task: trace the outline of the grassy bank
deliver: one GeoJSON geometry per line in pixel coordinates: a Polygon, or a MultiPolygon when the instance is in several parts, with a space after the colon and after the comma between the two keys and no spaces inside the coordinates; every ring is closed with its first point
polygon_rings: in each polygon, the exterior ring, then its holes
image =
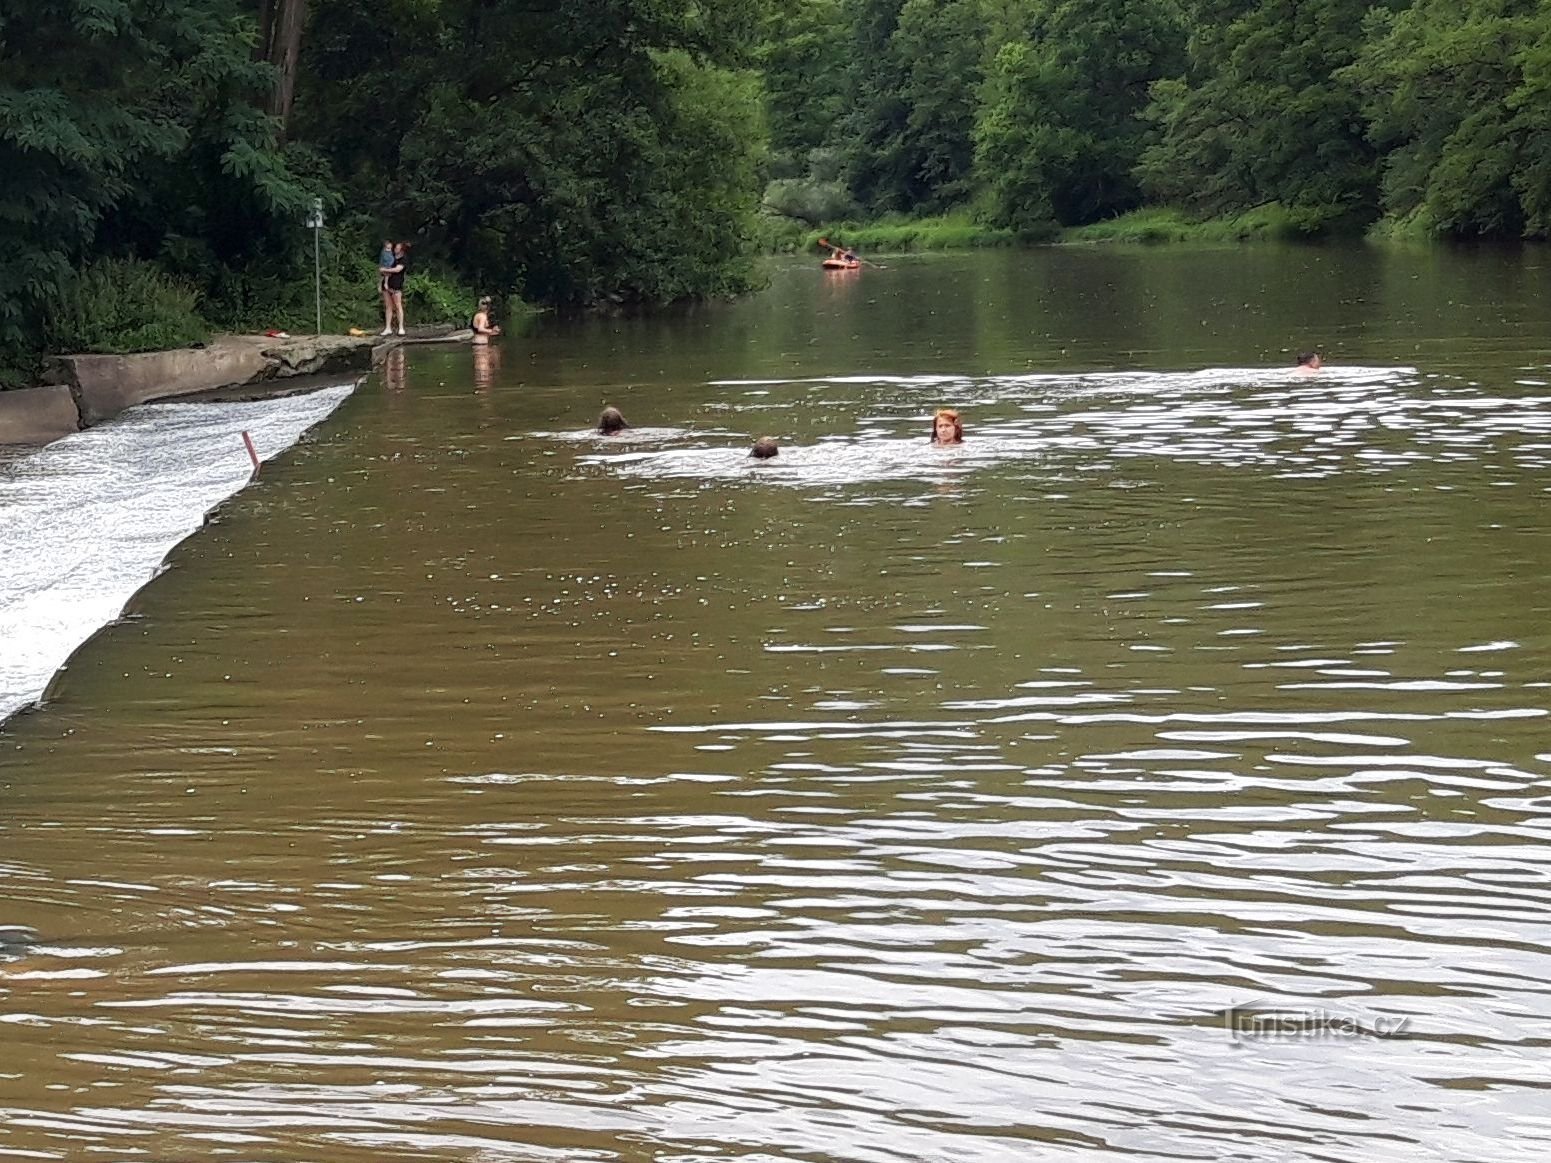
{"type": "Polygon", "coordinates": [[[1325,211],[1294,210],[1273,201],[1240,213],[1198,220],[1172,208],[1144,208],[1102,222],[1061,230],[1059,241],[1073,243],[1117,243],[1149,244],[1179,242],[1307,241],[1315,238],[1358,233],[1354,226],[1325,211]]]}
{"type": "Polygon", "coordinates": [[[976,222],[968,213],[913,219],[892,216],[872,222],[839,221],[815,228],[790,220],[766,224],[761,241],[769,253],[805,253],[819,251],[821,239],[829,239],[832,243],[868,253],[898,253],[1003,247],[1029,242],[1050,240],[1048,234],[1039,237],[1021,236],[1017,232],[976,222]]]}
{"type": "MultiPolygon", "coordinates": [[[[1119,243],[1124,244],[1213,243],[1304,240],[1357,232],[1326,213],[1292,210],[1278,203],[1268,203],[1237,214],[1201,220],[1167,207],[1140,209],[1112,219],[1080,227],[1062,228],[1052,224],[1046,228],[1018,231],[978,223],[969,211],[925,219],[887,218],[874,222],[837,221],[816,229],[789,219],[766,219],[760,240],[770,253],[799,253],[816,251],[821,238],[871,254],[1058,243],[1073,244],[1119,243]]],[[[1436,236],[1434,225],[1415,216],[1403,222],[1384,221],[1367,232],[1371,238],[1418,241],[1436,236]]]]}

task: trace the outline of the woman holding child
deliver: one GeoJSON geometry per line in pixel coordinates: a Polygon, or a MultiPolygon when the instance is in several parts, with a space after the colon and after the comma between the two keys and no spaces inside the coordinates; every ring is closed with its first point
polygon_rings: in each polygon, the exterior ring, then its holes
{"type": "Polygon", "coordinates": [[[390,245],[385,243],[383,251],[379,256],[379,266],[385,321],[381,336],[395,334],[395,319],[397,320],[396,335],[405,336],[403,301],[404,280],[409,264],[409,243],[401,241],[390,245]]]}

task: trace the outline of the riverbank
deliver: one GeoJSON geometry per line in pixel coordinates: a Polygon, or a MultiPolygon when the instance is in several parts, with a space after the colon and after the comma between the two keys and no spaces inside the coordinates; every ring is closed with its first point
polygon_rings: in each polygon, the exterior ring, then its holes
{"type": "MultiPolygon", "coordinates": [[[[879,254],[1061,244],[1127,243],[1132,244],[1304,241],[1328,235],[1314,229],[1296,213],[1277,203],[1268,203],[1237,214],[1199,220],[1170,207],[1143,208],[1107,220],[1078,227],[1060,227],[1053,223],[1037,228],[1017,230],[977,222],[968,211],[917,219],[891,217],[871,222],[840,221],[816,229],[795,223],[767,229],[768,247],[775,252],[804,253],[820,248],[822,238],[866,253],[879,254]]],[[[1368,231],[1370,238],[1421,241],[1428,237],[1426,230],[1413,222],[1398,224],[1385,220],[1368,231]]]]}
{"type": "Polygon", "coordinates": [[[332,335],[293,337],[234,335],[220,337],[203,346],[129,355],[72,355],[53,359],[40,386],[0,392],[0,446],[39,446],[110,419],[136,404],[171,398],[199,397],[240,388],[263,392],[288,391],[309,377],[367,372],[387,350],[402,343],[459,341],[471,334],[445,325],[414,327],[406,337],[332,335]]]}

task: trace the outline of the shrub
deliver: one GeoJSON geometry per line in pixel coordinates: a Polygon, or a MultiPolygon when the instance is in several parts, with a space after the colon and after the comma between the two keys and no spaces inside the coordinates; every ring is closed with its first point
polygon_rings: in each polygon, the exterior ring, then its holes
{"type": "Polygon", "coordinates": [[[799,220],[763,211],[755,217],[754,230],[756,248],[763,253],[790,253],[799,250],[803,246],[808,227],[799,220]]]}
{"type": "Polygon", "coordinates": [[[1014,245],[1021,240],[1015,232],[1009,229],[984,225],[964,211],[939,217],[918,219],[892,218],[861,226],[846,222],[828,224],[824,229],[809,232],[803,239],[803,249],[813,249],[821,238],[828,238],[831,242],[865,251],[897,253],[918,250],[951,250],[1014,245]]]}
{"type": "Polygon", "coordinates": [[[468,325],[477,307],[477,297],[474,292],[452,281],[427,272],[409,272],[405,281],[405,314],[420,323],[456,323],[464,326],[468,325]]]}
{"type": "Polygon", "coordinates": [[[102,259],[87,264],[57,295],[45,310],[45,336],[49,350],[61,352],[133,353],[181,347],[208,339],[211,329],[198,312],[199,293],[191,286],[173,277],[152,263],[136,260],[102,259]]]}
{"type": "Polygon", "coordinates": [[[855,205],[847,188],[841,182],[807,179],[779,179],[768,183],[763,198],[763,205],[766,211],[803,221],[812,225],[843,218],[854,211],[855,205]]]}
{"type": "Polygon", "coordinates": [[[1337,228],[1339,221],[1327,214],[1303,209],[1290,209],[1277,202],[1268,202],[1239,213],[1198,220],[1175,208],[1159,207],[1137,210],[1103,221],[1064,231],[1061,238],[1069,242],[1115,242],[1137,244],[1177,242],[1286,241],[1308,240],[1337,228]]]}

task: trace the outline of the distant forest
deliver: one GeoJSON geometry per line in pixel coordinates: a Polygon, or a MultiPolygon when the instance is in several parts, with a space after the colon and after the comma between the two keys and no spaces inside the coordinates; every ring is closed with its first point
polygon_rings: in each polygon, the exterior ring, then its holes
{"type": "Polygon", "coordinates": [[[312,238],[303,223],[315,197],[324,201],[330,318],[340,325],[372,311],[375,250],[384,236],[412,239],[419,260],[410,290],[425,312],[460,313],[477,289],[545,305],[667,300],[742,290],[769,224],[955,213],[1032,237],[1157,205],[1205,219],[1274,204],[1307,235],[1380,229],[1432,237],[1543,237],[1551,224],[1551,5],[1512,0],[1424,0],[1376,4],[1347,0],[999,0],[0,0],[0,379],[24,380],[45,350],[167,347],[215,328],[297,325],[310,317],[312,238]]]}

